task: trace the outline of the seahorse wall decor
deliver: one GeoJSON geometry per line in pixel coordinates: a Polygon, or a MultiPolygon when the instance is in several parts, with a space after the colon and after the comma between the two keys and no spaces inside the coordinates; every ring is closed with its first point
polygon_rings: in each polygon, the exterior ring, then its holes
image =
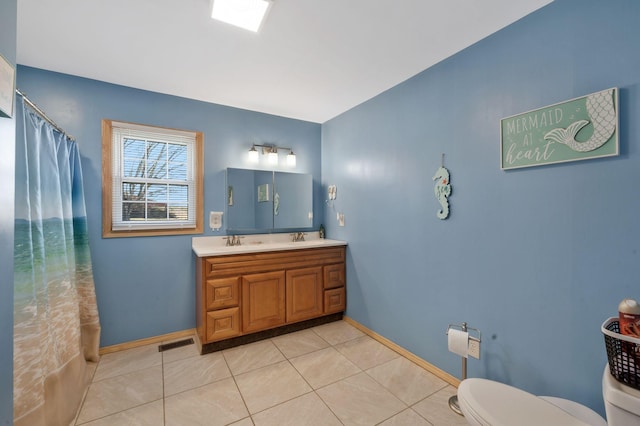
{"type": "Polygon", "coordinates": [[[550,131],[544,135],[544,139],[563,144],[577,152],[587,152],[592,151],[604,145],[612,135],[616,127],[616,115],[614,106],[613,89],[610,89],[589,95],[586,100],[586,107],[588,115],[591,118],[593,126],[593,135],[586,141],[580,142],[575,139],[578,132],[590,122],[587,120],[579,120],[571,124],[566,128],[557,128],[550,131]]]}
{"type": "Polygon", "coordinates": [[[437,213],[437,218],[444,220],[449,216],[449,205],[448,198],[451,194],[450,176],[448,170],[442,165],[436,172],[432,180],[436,181],[434,191],[437,199],[441,206],[441,209],[437,213]]]}

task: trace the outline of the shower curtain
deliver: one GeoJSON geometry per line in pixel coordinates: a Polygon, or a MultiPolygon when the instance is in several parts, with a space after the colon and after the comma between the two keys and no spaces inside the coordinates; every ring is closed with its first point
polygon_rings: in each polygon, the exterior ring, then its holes
{"type": "Polygon", "coordinates": [[[89,249],[80,157],[76,143],[57,130],[27,106],[22,97],[17,96],[16,121],[16,178],[14,275],[14,425],[69,425],[73,420],[88,384],[87,361],[97,361],[100,329],[89,249]]]}

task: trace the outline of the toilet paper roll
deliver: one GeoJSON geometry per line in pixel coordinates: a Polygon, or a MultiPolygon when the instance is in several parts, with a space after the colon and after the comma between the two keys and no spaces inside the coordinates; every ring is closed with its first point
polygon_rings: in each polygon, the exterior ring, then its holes
{"type": "Polygon", "coordinates": [[[468,356],[468,332],[463,331],[455,329],[449,329],[448,334],[448,350],[460,356],[467,358],[468,356]]]}

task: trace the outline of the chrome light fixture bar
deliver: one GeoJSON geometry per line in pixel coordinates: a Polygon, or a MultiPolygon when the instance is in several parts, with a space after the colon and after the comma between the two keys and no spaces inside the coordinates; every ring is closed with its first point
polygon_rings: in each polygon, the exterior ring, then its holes
{"type": "Polygon", "coordinates": [[[214,19],[225,22],[244,29],[255,32],[259,31],[272,4],[272,0],[210,0],[211,16],[214,19]]]}
{"type": "Polygon", "coordinates": [[[279,160],[278,151],[280,150],[289,152],[286,158],[286,162],[287,166],[294,167],[296,166],[296,156],[291,148],[284,147],[280,147],[273,145],[253,144],[251,148],[248,153],[249,162],[256,164],[260,162],[260,153],[255,147],[261,148],[262,154],[267,156],[267,160],[269,164],[273,165],[277,165],[279,160]]]}

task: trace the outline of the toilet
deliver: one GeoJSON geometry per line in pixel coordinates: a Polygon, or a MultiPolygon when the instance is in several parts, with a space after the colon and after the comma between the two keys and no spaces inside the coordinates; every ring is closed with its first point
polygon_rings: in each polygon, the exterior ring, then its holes
{"type": "Polygon", "coordinates": [[[610,426],[627,425],[640,425],[640,390],[625,385],[619,382],[611,375],[609,366],[607,365],[604,371],[602,383],[606,414],[610,426]]]}
{"type": "MultiPolygon", "coordinates": [[[[462,381],[458,389],[458,402],[461,410],[470,425],[483,426],[508,426],[512,425],[525,426],[553,425],[574,426],[606,426],[607,422],[597,413],[585,406],[569,400],[552,397],[540,397],[511,386],[491,380],[476,378],[470,378],[462,381]]],[[[627,417],[623,418],[618,415],[610,414],[608,408],[609,426],[628,425],[640,425],[640,417],[636,412],[631,423],[627,417]]],[[[625,401],[633,404],[636,410],[640,411],[640,391],[637,399],[625,401]]],[[[621,408],[619,402],[614,407],[629,415],[627,411],[621,408]]],[[[605,385],[603,392],[606,401],[606,394],[609,385],[605,385]]],[[[610,374],[605,370],[605,381],[610,374]]],[[[614,378],[612,385],[618,385],[614,378]]]]}

